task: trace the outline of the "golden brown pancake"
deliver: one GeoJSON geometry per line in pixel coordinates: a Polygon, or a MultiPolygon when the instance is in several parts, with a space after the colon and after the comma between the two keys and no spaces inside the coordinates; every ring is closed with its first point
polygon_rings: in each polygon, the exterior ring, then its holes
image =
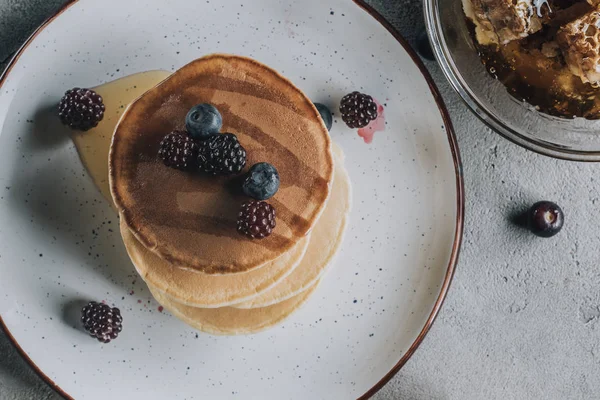
{"type": "MultiPolygon", "coordinates": [[[[341,244],[351,204],[351,198],[350,181],[346,170],[343,164],[344,157],[342,151],[334,143],[335,170],[331,196],[321,217],[311,232],[307,250],[298,266],[287,276],[273,287],[246,301],[231,306],[244,309],[266,307],[286,300],[302,292],[311,286],[323,276],[341,244]]],[[[257,272],[263,271],[261,267],[257,272]]]]}
{"type": "Polygon", "coordinates": [[[309,99],[289,81],[265,65],[244,57],[224,55],[211,55],[192,62],[143,95],[127,109],[115,130],[109,160],[109,171],[112,196],[128,227],[145,247],[173,265],[191,268],[210,274],[239,273],[257,268],[285,253],[307,234],[317,221],[328,199],[333,172],[330,138],[318,112],[309,99]],[[261,161],[271,162],[278,169],[282,184],[277,194],[269,201],[277,210],[277,226],[270,237],[260,240],[251,240],[237,233],[235,224],[239,207],[245,199],[239,192],[239,183],[229,178],[215,178],[165,167],[157,155],[161,139],[172,130],[184,128],[185,117],[190,108],[199,103],[213,103],[223,115],[223,132],[235,133],[248,153],[248,166],[261,161]]]}
{"type": "Polygon", "coordinates": [[[341,243],[351,202],[350,183],[343,164],[344,157],[340,148],[333,144],[335,163],[335,170],[332,191],[324,211],[316,225],[308,237],[282,256],[260,268],[241,274],[211,275],[172,266],[167,262],[145,248],[135,237],[121,219],[121,234],[130,257],[137,271],[146,283],[168,298],[176,302],[195,307],[213,308],[228,306],[239,308],[254,308],[265,307],[288,299],[310,287],[322,276],[341,243]]]}
{"type": "Polygon", "coordinates": [[[302,239],[291,249],[283,255],[259,268],[242,274],[231,274],[225,275],[205,274],[198,271],[185,269],[173,266],[145,248],[134,236],[121,218],[120,228],[123,241],[131,260],[139,274],[146,283],[167,298],[182,304],[197,307],[213,308],[226,306],[251,299],[268,290],[286,277],[298,266],[304,255],[308,246],[309,236],[302,239]]]}
{"type": "Polygon", "coordinates": [[[192,327],[201,331],[216,335],[233,335],[257,333],[273,326],[282,321],[303,305],[318,286],[318,282],[309,289],[287,300],[268,307],[251,309],[239,309],[230,307],[216,308],[198,308],[186,306],[171,300],[160,293],[149,285],[150,291],[157,301],[175,316],[192,327]]]}

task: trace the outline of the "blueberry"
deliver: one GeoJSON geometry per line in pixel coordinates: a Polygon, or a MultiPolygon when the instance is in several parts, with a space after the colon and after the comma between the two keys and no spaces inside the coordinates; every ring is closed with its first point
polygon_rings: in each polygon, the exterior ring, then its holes
{"type": "Polygon", "coordinates": [[[332,127],[332,116],[331,112],[328,108],[328,107],[320,103],[314,103],[315,106],[320,114],[323,121],[324,121],[326,128],[327,126],[328,131],[330,131],[332,127]]]}
{"type": "Polygon", "coordinates": [[[272,165],[265,162],[255,164],[251,167],[242,185],[243,192],[248,196],[258,200],[266,200],[275,195],[279,188],[280,180],[277,169],[272,165]]]}
{"type": "Polygon", "coordinates": [[[560,207],[555,203],[548,201],[540,201],[531,206],[528,212],[528,226],[532,233],[541,237],[550,237],[555,235],[562,229],[564,222],[564,214],[560,207]]]}
{"type": "Polygon", "coordinates": [[[191,137],[197,140],[204,140],[219,133],[222,126],[222,117],[218,110],[213,105],[204,103],[194,106],[188,113],[186,117],[186,129],[191,137]]]}

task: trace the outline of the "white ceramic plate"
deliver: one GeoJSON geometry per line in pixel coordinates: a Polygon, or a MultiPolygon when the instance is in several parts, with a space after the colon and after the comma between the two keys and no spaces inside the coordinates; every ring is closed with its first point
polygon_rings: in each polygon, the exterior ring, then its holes
{"type": "Polygon", "coordinates": [[[433,321],[450,284],[462,233],[463,193],[459,158],[452,129],[439,95],[428,74],[404,41],[366,5],[346,0],[267,0],[248,2],[238,0],[166,1],[83,0],[72,3],[31,37],[0,81],[0,318],[9,336],[36,370],[64,396],[80,399],[191,399],[343,399],[367,397],[380,388],[409,358],[433,321]],[[54,108],[66,88],[92,86],[129,74],[152,69],[175,69],[191,60],[214,51],[251,56],[281,71],[314,99],[336,109],[341,95],[356,89],[373,95],[385,105],[386,128],[369,145],[340,121],[335,122],[331,137],[344,149],[353,187],[354,205],[347,234],[335,265],[309,302],[282,325],[254,336],[216,337],[196,332],[165,312],[160,312],[130,263],[119,237],[117,219],[85,172],[69,139],[56,134],[54,108]],[[76,327],[80,305],[91,298],[119,305],[124,315],[124,329],[118,340],[103,346],[76,327]]]}

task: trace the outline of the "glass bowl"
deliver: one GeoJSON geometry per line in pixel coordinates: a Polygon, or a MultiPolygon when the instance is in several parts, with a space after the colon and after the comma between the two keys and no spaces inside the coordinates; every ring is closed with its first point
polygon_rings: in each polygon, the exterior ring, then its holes
{"type": "Polygon", "coordinates": [[[600,120],[588,120],[581,118],[568,119],[549,116],[538,111],[530,105],[515,98],[509,94],[504,85],[489,74],[481,62],[467,26],[461,0],[424,0],[424,8],[427,29],[434,53],[443,72],[454,88],[468,105],[481,120],[502,136],[528,149],[551,157],[579,161],[600,161],[600,120]]]}

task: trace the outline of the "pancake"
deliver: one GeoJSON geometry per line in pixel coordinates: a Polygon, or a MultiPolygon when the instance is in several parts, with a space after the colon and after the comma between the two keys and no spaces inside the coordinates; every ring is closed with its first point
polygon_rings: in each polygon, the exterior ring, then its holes
{"type": "Polygon", "coordinates": [[[333,143],[335,166],[334,178],[331,195],[323,213],[312,232],[307,250],[299,265],[284,279],[272,288],[253,298],[239,304],[233,304],[234,308],[250,308],[265,307],[288,299],[300,293],[310,287],[323,276],[340,246],[342,242],[351,204],[351,189],[348,175],[343,165],[344,157],[342,150],[333,143]]]}
{"type": "Polygon", "coordinates": [[[172,301],[150,286],[148,287],[156,300],[176,317],[197,330],[216,335],[235,335],[256,333],[267,329],[282,321],[303,305],[319,284],[315,284],[313,287],[283,302],[268,307],[251,309],[247,310],[228,307],[212,309],[191,307],[172,301]]]}
{"type": "Polygon", "coordinates": [[[315,225],[328,199],[333,172],[330,138],[318,112],[309,99],[289,81],[268,67],[248,58],[225,55],[211,55],[190,63],[147,92],[128,107],[116,128],[111,147],[109,171],[111,191],[115,203],[125,222],[142,245],[173,265],[194,269],[209,274],[225,274],[249,271],[276,259],[294,247],[315,225]],[[246,198],[239,193],[240,182],[230,178],[215,178],[165,167],[157,156],[160,140],[171,130],[184,128],[185,115],[193,105],[204,102],[214,104],[223,116],[223,132],[231,132],[237,135],[248,154],[247,166],[264,160],[276,166],[281,178],[281,186],[277,194],[269,201],[277,210],[277,227],[272,235],[262,240],[251,240],[236,232],[236,220],[239,207],[246,198]]]}
{"type": "Polygon", "coordinates": [[[310,239],[298,245],[277,259],[260,268],[243,274],[225,275],[210,275],[175,267],[146,249],[134,236],[121,218],[121,233],[129,255],[139,274],[146,282],[171,300],[190,306],[212,308],[232,305],[237,308],[251,308],[264,307],[288,299],[312,286],[322,275],[341,243],[350,206],[350,186],[348,177],[343,165],[343,153],[334,143],[335,170],[331,196],[323,213],[310,235],[310,239]]]}
{"type": "Polygon", "coordinates": [[[145,248],[134,236],[121,218],[120,228],[123,241],[131,260],[142,279],[157,292],[172,301],[189,306],[211,308],[222,307],[249,300],[272,287],[291,273],[301,261],[309,243],[309,237],[304,237],[290,250],[280,257],[258,269],[241,274],[219,275],[212,275],[173,266],[145,248]]]}

